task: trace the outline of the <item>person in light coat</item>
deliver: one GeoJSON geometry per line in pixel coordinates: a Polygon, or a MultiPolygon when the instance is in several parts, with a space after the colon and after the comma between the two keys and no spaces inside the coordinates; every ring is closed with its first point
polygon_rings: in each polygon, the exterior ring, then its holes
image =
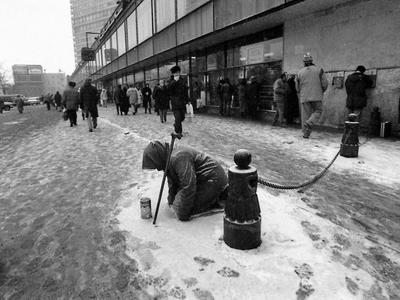
{"type": "Polygon", "coordinates": [[[309,138],[313,125],[319,121],[322,113],[322,105],[323,95],[329,85],[325,74],[322,68],[314,65],[312,56],[308,53],[303,57],[304,67],[298,72],[296,86],[304,113],[302,117],[303,125],[303,138],[309,138]]]}
{"type": "Polygon", "coordinates": [[[135,85],[131,84],[127,91],[127,97],[129,98],[129,102],[131,106],[133,111],[133,115],[135,115],[137,112],[139,100],[139,95],[138,90],[133,86],[135,85]]]}
{"type": "Polygon", "coordinates": [[[107,91],[107,90],[103,88],[100,95],[101,106],[103,107],[107,107],[108,96],[107,91]]]}

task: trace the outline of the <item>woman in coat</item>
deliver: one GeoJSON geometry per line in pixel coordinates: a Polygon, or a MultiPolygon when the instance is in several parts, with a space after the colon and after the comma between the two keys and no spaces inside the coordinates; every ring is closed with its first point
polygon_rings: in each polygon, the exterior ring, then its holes
{"type": "Polygon", "coordinates": [[[167,116],[167,112],[169,108],[170,104],[169,103],[169,99],[168,90],[164,80],[160,80],[160,86],[155,90],[154,95],[155,101],[156,101],[159,112],[161,123],[163,123],[167,121],[166,116],[167,116]]]}
{"type": "Polygon", "coordinates": [[[107,107],[108,95],[107,91],[106,89],[102,89],[100,96],[101,106],[103,107],[107,107]]]}
{"type": "MultiPolygon", "coordinates": [[[[179,220],[184,221],[189,220],[191,215],[197,214],[220,206],[226,192],[228,180],[225,172],[221,165],[215,160],[208,156],[192,148],[183,146],[175,149],[171,155],[169,167],[167,174],[169,188],[168,203],[174,210],[179,220]]],[[[169,148],[169,144],[158,141],[153,141],[145,149],[143,154],[142,169],[156,169],[160,171],[165,169],[169,148]]]]}
{"type": "Polygon", "coordinates": [[[130,103],[129,104],[129,99],[127,95],[127,89],[125,86],[122,90],[121,94],[120,105],[121,115],[123,112],[126,116],[128,114],[130,103]]]}

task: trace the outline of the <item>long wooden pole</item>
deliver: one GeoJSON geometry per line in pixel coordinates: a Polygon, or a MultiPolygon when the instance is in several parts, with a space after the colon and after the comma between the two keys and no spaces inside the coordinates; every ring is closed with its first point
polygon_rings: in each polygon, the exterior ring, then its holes
{"type": "Polygon", "coordinates": [[[159,195],[155,213],[153,221],[153,225],[157,224],[156,223],[157,218],[161,200],[164,187],[168,169],[169,167],[170,159],[173,149],[175,138],[176,138],[174,134],[171,134],[171,141],[170,150],[168,153],[166,164],[162,181],[159,195]]]}

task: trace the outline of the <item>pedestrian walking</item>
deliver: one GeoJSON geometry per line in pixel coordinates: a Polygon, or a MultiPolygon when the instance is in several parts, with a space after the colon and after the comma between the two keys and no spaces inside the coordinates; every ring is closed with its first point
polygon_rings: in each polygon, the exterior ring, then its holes
{"type": "Polygon", "coordinates": [[[133,86],[135,85],[131,84],[127,91],[127,97],[129,98],[129,102],[132,108],[133,113],[131,114],[135,115],[137,112],[139,97],[138,90],[133,86]]]}
{"type": "Polygon", "coordinates": [[[156,90],[154,94],[155,100],[157,104],[159,111],[159,112],[161,123],[163,123],[167,121],[167,112],[169,108],[169,99],[168,90],[164,80],[160,80],[160,85],[156,90]]]}
{"type": "Polygon", "coordinates": [[[51,110],[51,94],[49,93],[47,93],[45,97],[44,95],[44,103],[46,104],[47,110],[51,110]]]}
{"type": "Polygon", "coordinates": [[[369,76],[365,74],[366,69],[363,65],[359,65],[356,69],[355,73],[350,74],[346,79],[345,84],[347,95],[346,106],[348,110],[348,114],[352,113],[357,115],[357,121],[360,121],[363,108],[367,106],[367,100],[366,89],[371,88],[373,83],[369,76]]]}
{"type": "Polygon", "coordinates": [[[257,109],[259,104],[259,84],[258,84],[255,76],[251,76],[250,79],[250,84],[247,85],[246,94],[247,104],[247,108],[249,115],[251,119],[255,120],[256,118],[257,109]]]}
{"type": "Polygon", "coordinates": [[[62,97],[58,90],[54,96],[55,105],[55,109],[60,111],[63,109],[61,108],[62,102],[62,97]]]}
{"type": "Polygon", "coordinates": [[[75,89],[76,83],[72,81],[68,83],[68,87],[64,90],[62,98],[62,104],[66,111],[68,118],[70,121],[70,127],[77,126],[77,111],[79,107],[80,101],[79,92],[75,89]]]}
{"type": "Polygon", "coordinates": [[[172,75],[172,79],[168,82],[168,93],[171,101],[171,105],[175,120],[174,126],[175,134],[178,139],[182,139],[182,123],[185,118],[186,104],[189,103],[188,89],[185,81],[180,75],[180,71],[181,71],[180,67],[176,65],[170,69],[172,75]]]}
{"type": "Polygon", "coordinates": [[[127,95],[127,88],[125,87],[123,87],[121,94],[120,102],[120,106],[121,114],[122,116],[122,112],[125,115],[127,115],[129,111],[129,105],[130,107],[129,98],[127,95]]]}
{"type": "Polygon", "coordinates": [[[108,95],[107,90],[103,88],[100,95],[101,106],[103,107],[107,107],[108,95]]]}
{"type": "Polygon", "coordinates": [[[287,81],[287,96],[286,119],[286,123],[289,124],[293,124],[295,119],[295,118],[299,117],[299,101],[296,89],[295,75],[290,75],[287,81]]]}
{"type": "Polygon", "coordinates": [[[221,87],[221,91],[223,104],[223,114],[229,116],[230,116],[231,112],[231,105],[232,99],[233,89],[228,78],[225,78],[221,87]]]}
{"type": "Polygon", "coordinates": [[[150,88],[148,83],[146,83],[144,88],[143,88],[141,92],[142,92],[143,98],[143,104],[145,111],[146,115],[148,110],[150,115],[151,114],[151,110],[152,106],[151,101],[152,92],[150,88]]]}
{"type": "Polygon", "coordinates": [[[96,129],[97,127],[97,123],[98,111],[97,107],[98,97],[97,89],[93,86],[91,84],[91,80],[92,79],[88,78],[85,81],[84,85],[80,90],[80,100],[82,108],[88,121],[89,132],[93,132],[93,128],[96,129]]]}
{"type": "Polygon", "coordinates": [[[322,103],[323,95],[329,85],[325,74],[322,68],[314,65],[312,56],[308,53],[303,57],[304,67],[298,72],[297,79],[297,90],[300,96],[300,101],[303,108],[304,115],[302,115],[303,129],[303,138],[309,138],[313,125],[319,121],[322,113],[322,103]]]}
{"type": "Polygon", "coordinates": [[[286,72],[283,72],[279,78],[274,82],[273,89],[274,105],[276,108],[276,112],[272,125],[275,126],[277,125],[282,126],[286,126],[286,122],[285,124],[284,120],[285,104],[287,99],[286,99],[288,87],[287,86],[287,76],[286,72]]]}
{"type": "Polygon", "coordinates": [[[152,97],[154,100],[154,110],[157,114],[158,116],[159,114],[159,105],[157,96],[157,92],[160,87],[160,84],[159,83],[153,88],[152,97]]]}
{"type": "MultiPolygon", "coordinates": [[[[120,115],[120,105],[122,97],[122,89],[121,85],[117,85],[116,89],[114,91],[113,99],[116,107],[117,113],[117,115],[120,115]]],[[[121,114],[122,116],[122,111],[121,114]]]]}
{"type": "Polygon", "coordinates": [[[24,101],[22,97],[21,96],[17,96],[17,98],[16,102],[17,108],[19,112],[19,113],[23,113],[24,101]]]}
{"type": "MultiPolygon", "coordinates": [[[[220,164],[214,159],[192,148],[182,146],[171,154],[169,166],[167,174],[169,190],[168,197],[168,203],[173,209],[178,219],[182,221],[188,221],[191,215],[201,213],[216,208],[220,208],[224,207],[227,192],[228,180],[226,173],[220,164]]],[[[165,169],[169,148],[169,144],[158,141],[153,141],[144,149],[142,164],[142,169],[157,169],[159,172],[165,169]]]]}

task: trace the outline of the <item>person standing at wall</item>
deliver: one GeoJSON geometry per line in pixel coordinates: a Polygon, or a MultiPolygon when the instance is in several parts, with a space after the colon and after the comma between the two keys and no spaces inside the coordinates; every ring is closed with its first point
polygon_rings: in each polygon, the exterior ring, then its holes
{"type": "MultiPolygon", "coordinates": [[[[117,115],[120,115],[120,107],[122,96],[122,89],[121,85],[117,85],[117,87],[114,92],[113,98],[116,107],[117,113],[117,115]]],[[[122,111],[121,114],[122,116],[122,111]]]]}
{"type": "Polygon", "coordinates": [[[329,85],[325,74],[322,68],[314,65],[312,56],[308,53],[303,57],[304,67],[298,72],[297,79],[297,91],[300,95],[300,99],[303,109],[304,115],[302,115],[303,129],[303,138],[309,138],[313,125],[319,121],[322,113],[322,103],[323,95],[329,85]]]}
{"type": "Polygon", "coordinates": [[[255,76],[251,76],[250,79],[250,84],[247,85],[246,94],[247,103],[248,107],[248,112],[251,119],[255,120],[256,118],[257,109],[259,102],[259,86],[258,84],[255,76]]]}
{"type": "Polygon", "coordinates": [[[147,110],[151,115],[151,110],[152,106],[151,101],[152,92],[150,88],[148,83],[146,83],[144,88],[143,88],[141,92],[142,92],[143,98],[143,105],[145,109],[145,113],[147,114],[147,110]]]}
{"type": "Polygon", "coordinates": [[[169,108],[169,97],[167,88],[164,80],[160,80],[160,85],[157,89],[154,94],[155,100],[157,104],[159,111],[159,112],[161,123],[163,123],[167,121],[167,111],[169,108]]]}
{"type": "Polygon", "coordinates": [[[286,126],[286,123],[284,123],[284,118],[285,104],[287,100],[286,98],[287,96],[287,76],[286,72],[283,72],[279,78],[275,81],[273,85],[274,105],[276,108],[276,112],[273,123],[271,124],[274,126],[278,125],[281,126],[286,126]]]}
{"type": "Polygon", "coordinates": [[[91,84],[91,80],[92,79],[88,78],[85,81],[84,85],[80,90],[80,100],[82,108],[88,120],[89,132],[93,132],[93,128],[96,129],[97,127],[97,123],[98,111],[97,107],[98,97],[97,89],[93,86],[91,84]]]}
{"type": "Polygon", "coordinates": [[[225,78],[221,88],[222,100],[224,104],[224,115],[230,116],[231,112],[231,105],[232,99],[233,89],[228,78],[225,78]]]}
{"type": "Polygon", "coordinates": [[[293,124],[295,119],[299,116],[299,100],[297,95],[296,86],[296,82],[295,75],[290,75],[287,81],[287,96],[286,119],[286,123],[289,124],[293,124]]]}
{"type": "Polygon", "coordinates": [[[247,113],[247,109],[246,92],[247,84],[246,79],[240,79],[237,90],[238,95],[238,99],[240,108],[240,114],[242,118],[246,117],[247,113]]]}
{"type": "Polygon", "coordinates": [[[136,88],[135,89],[133,84],[132,83],[127,91],[127,97],[129,98],[129,102],[132,108],[133,113],[131,114],[135,115],[137,112],[138,101],[139,97],[137,89],[136,88]]]}
{"type": "Polygon", "coordinates": [[[68,86],[65,91],[64,89],[62,100],[62,104],[63,106],[66,110],[68,118],[70,121],[70,127],[77,126],[77,113],[76,113],[79,107],[80,99],[79,92],[75,89],[76,83],[74,82],[70,82],[69,81],[68,86]]]}
{"type": "Polygon", "coordinates": [[[367,100],[366,89],[371,88],[373,83],[369,76],[364,74],[367,68],[361,65],[356,68],[356,72],[348,76],[345,82],[346,91],[347,93],[347,97],[346,106],[348,110],[348,114],[352,113],[357,115],[357,120],[360,121],[363,108],[367,105],[367,100]]]}
{"type": "Polygon", "coordinates": [[[175,118],[174,128],[175,130],[175,134],[178,139],[182,139],[182,122],[184,121],[185,117],[186,104],[189,103],[188,89],[185,81],[180,75],[181,70],[179,66],[175,66],[170,69],[172,77],[168,85],[168,93],[170,97],[172,110],[175,118]]]}

